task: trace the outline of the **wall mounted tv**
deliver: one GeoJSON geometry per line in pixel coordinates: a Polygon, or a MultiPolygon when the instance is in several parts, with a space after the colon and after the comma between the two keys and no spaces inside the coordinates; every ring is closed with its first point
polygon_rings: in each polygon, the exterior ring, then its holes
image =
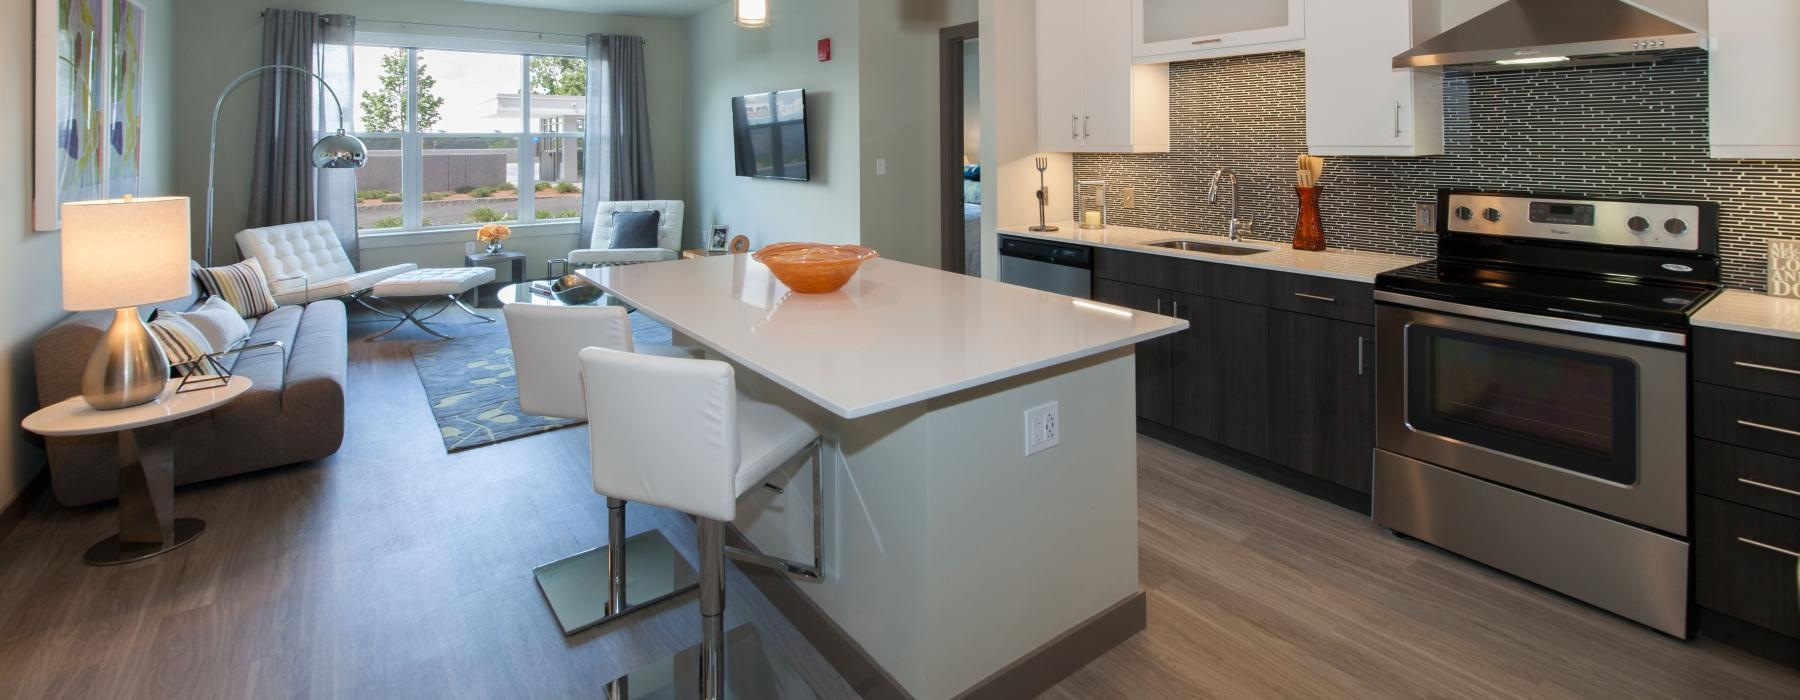
{"type": "Polygon", "coordinates": [[[796,89],[734,97],[732,110],[736,172],[738,176],[802,181],[809,180],[807,125],[805,109],[805,90],[796,89]]]}

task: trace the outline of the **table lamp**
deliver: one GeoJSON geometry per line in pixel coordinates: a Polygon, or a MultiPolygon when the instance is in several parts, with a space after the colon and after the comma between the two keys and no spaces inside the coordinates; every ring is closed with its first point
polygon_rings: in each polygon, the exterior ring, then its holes
{"type": "Polygon", "coordinates": [[[114,310],[113,321],[92,354],[81,377],[81,395],[94,409],[109,410],[139,405],[157,399],[169,380],[169,366],[165,355],[138,314],[137,306],[183,297],[191,290],[189,207],[188,197],[133,197],[123,199],[71,202],[62,204],[62,280],[65,311],[114,310]]]}

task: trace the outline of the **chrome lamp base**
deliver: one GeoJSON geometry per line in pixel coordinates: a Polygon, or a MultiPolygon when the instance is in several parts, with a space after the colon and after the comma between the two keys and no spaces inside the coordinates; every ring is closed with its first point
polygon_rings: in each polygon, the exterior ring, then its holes
{"type": "Polygon", "coordinates": [[[80,385],[82,398],[93,408],[99,410],[114,410],[140,405],[157,399],[166,387],[169,375],[169,364],[164,352],[138,314],[137,306],[116,309],[112,323],[95,348],[84,369],[80,385]]]}

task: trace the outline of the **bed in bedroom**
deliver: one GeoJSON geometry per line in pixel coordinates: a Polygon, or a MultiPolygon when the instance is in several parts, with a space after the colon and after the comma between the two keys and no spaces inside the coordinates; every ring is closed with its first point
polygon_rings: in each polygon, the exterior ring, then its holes
{"type": "Polygon", "coordinates": [[[980,166],[976,164],[965,164],[963,170],[963,220],[965,259],[965,273],[971,275],[980,275],[980,264],[982,187],[980,166]]]}

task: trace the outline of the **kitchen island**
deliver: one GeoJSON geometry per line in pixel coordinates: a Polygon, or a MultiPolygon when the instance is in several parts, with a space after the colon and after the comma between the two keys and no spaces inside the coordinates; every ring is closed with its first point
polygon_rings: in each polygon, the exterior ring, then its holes
{"type": "MultiPolygon", "coordinates": [[[[948,698],[964,693],[1013,694],[1053,682],[1144,626],[1144,601],[1138,588],[1134,344],[1183,330],[1187,321],[885,260],[871,260],[843,290],[821,295],[794,294],[745,254],[583,271],[620,300],[735,365],[742,394],[785,406],[815,424],[828,443],[823,476],[823,581],[795,582],[807,601],[878,668],[873,679],[846,678],[863,690],[886,684],[916,698],[948,698]],[[1055,403],[1055,445],[1027,455],[1027,411],[1055,403]]],[[[805,561],[812,557],[811,470],[796,466],[776,475],[781,492],[759,488],[742,504],[735,528],[763,553],[805,561]]]]}

